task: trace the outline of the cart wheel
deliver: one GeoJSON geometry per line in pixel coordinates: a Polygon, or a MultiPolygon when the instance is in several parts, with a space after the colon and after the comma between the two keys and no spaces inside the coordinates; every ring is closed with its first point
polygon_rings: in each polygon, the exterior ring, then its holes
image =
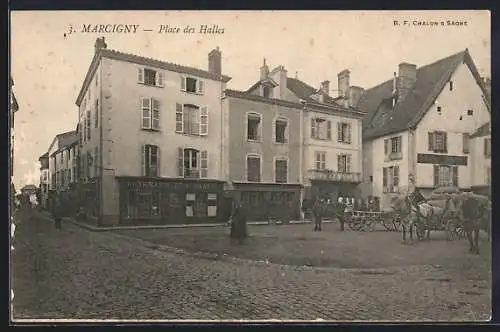
{"type": "Polygon", "coordinates": [[[383,225],[386,230],[389,231],[394,231],[394,224],[393,220],[386,217],[385,216],[382,220],[383,225]]]}
{"type": "Polygon", "coordinates": [[[462,225],[455,219],[451,219],[446,223],[446,227],[447,239],[449,241],[453,241],[461,238],[461,236],[465,236],[465,232],[462,225]]]}

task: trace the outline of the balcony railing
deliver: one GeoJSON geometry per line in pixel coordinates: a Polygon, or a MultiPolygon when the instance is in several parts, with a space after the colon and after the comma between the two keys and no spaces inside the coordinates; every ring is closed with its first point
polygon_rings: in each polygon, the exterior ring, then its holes
{"type": "Polygon", "coordinates": [[[308,172],[309,178],[312,180],[321,180],[325,181],[344,182],[358,183],[361,182],[361,173],[345,172],[338,172],[326,169],[310,169],[308,172]]]}
{"type": "Polygon", "coordinates": [[[184,168],[184,178],[193,179],[200,178],[200,170],[198,169],[188,168],[184,168]]]}

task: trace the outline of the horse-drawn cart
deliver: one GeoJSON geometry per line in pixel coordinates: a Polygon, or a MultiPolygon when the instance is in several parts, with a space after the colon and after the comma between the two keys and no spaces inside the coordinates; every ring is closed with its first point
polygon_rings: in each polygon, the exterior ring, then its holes
{"type": "Polygon", "coordinates": [[[392,212],[376,211],[346,211],[344,215],[345,215],[345,221],[348,225],[351,230],[358,231],[374,231],[377,225],[381,225],[388,231],[399,231],[401,226],[401,217],[397,214],[392,212]]]}

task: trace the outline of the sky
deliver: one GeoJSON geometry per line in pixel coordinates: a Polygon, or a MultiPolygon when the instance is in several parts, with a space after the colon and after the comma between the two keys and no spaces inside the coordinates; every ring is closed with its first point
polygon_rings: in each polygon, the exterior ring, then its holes
{"type": "Polygon", "coordinates": [[[351,73],[351,85],[369,88],[391,78],[399,63],[408,62],[421,66],[468,48],[481,75],[491,77],[490,70],[491,57],[490,16],[488,11],[287,11],[276,12],[242,11],[167,11],[18,11],[11,13],[11,75],[14,80],[13,90],[20,106],[15,116],[14,171],[14,184],[18,190],[26,184],[39,184],[39,157],[46,152],[55,135],[66,131],[75,130],[78,116],[75,101],[94,54],[94,39],[105,36],[108,48],[203,69],[208,67],[207,54],[218,45],[222,53],[222,72],[232,77],[227,88],[246,91],[259,77],[259,71],[264,57],[271,69],[282,64],[290,77],[296,77],[317,88],[323,80],[331,80],[331,89],[337,89],[337,73],[348,68],[351,73]],[[102,33],[82,32],[82,26],[90,24],[117,24],[138,25],[137,33],[102,33]],[[200,34],[200,25],[217,26],[218,34],[200,34]],[[159,33],[160,26],[180,27],[180,33],[159,33]],[[466,21],[466,25],[456,26],[446,25],[447,21],[466,21]],[[195,28],[195,33],[186,34],[181,32],[188,26],[195,28]],[[437,22],[438,25],[413,25],[417,22],[437,22]]]}

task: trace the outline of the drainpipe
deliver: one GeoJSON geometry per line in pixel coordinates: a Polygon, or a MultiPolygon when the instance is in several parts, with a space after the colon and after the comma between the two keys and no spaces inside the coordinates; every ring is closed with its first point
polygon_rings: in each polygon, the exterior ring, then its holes
{"type": "Polygon", "coordinates": [[[99,123],[100,134],[99,147],[99,154],[100,152],[99,161],[99,177],[98,181],[99,189],[99,214],[98,225],[102,224],[104,208],[103,210],[103,166],[104,168],[103,158],[104,154],[103,149],[103,107],[102,88],[103,84],[102,65],[102,57],[99,62],[99,74],[100,78],[99,87],[99,118],[100,116],[99,123]]]}

